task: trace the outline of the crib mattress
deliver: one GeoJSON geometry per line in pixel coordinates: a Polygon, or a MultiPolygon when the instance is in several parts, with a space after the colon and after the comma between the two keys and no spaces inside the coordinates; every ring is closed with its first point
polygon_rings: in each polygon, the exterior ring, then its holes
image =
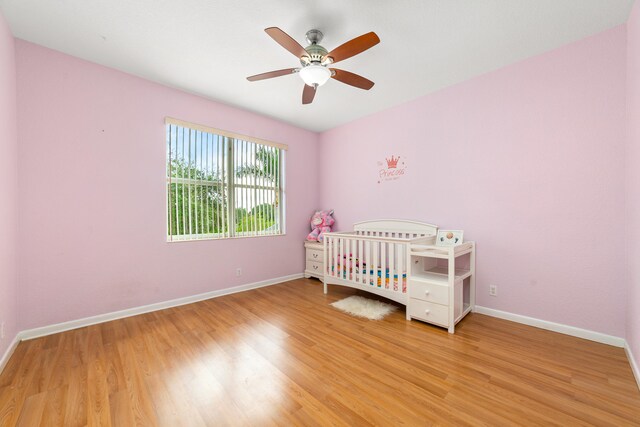
{"type": "MultiPolygon", "coordinates": [[[[393,274],[393,280],[391,280],[389,269],[385,269],[384,281],[382,275],[382,269],[377,269],[374,273],[374,269],[369,269],[369,285],[379,287],[377,288],[393,289],[393,291],[399,291],[399,279],[397,274],[393,274]]],[[[357,266],[343,269],[340,263],[337,267],[337,275],[346,280],[355,280],[355,276],[360,273],[360,269],[357,266]]],[[[402,293],[406,293],[406,273],[402,273],[402,293]]],[[[366,266],[363,266],[363,274],[366,273],[366,266]]],[[[334,267],[330,270],[335,271],[334,267]]]]}

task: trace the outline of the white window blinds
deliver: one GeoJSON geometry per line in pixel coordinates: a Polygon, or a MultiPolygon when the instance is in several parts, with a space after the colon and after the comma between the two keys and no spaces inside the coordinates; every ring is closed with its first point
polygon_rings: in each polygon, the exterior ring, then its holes
{"type": "Polygon", "coordinates": [[[283,234],[284,230],[283,212],[284,186],[284,154],[286,146],[167,118],[166,123],[167,153],[167,241],[175,241],[264,236],[283,234]]]}

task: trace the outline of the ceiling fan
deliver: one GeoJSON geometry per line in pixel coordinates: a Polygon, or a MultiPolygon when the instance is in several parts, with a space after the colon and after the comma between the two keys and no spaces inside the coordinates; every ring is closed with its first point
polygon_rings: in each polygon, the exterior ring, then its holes
{"type": "Polygon", "coordinates": [[[265,32],[283,47],[300,59],[301,67],[278,70],[247,77],[250,82],[298,73],[305,84],[302,96],[302,104],[310,104],[313,100],[318,87],[323,85],[331,78],[355,87],[367,90],[374,86],[374,82],[356,74],[347,71],[327,67],[333,64],[361,53],[379,43],[380,39],[374,32],[370,32],[353,39],[328,52],[323,46],[319,45],[323,37],[323,33],[315,29],[308,31],[305,36],[309,45],[305,49],[288,34],[276,27],[265,28],[265,32]]]}

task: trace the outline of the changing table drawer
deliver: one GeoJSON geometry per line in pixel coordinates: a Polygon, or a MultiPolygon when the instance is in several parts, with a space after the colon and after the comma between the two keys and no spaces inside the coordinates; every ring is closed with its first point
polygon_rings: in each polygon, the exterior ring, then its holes
{"type": "Polygon", "coordinates": [[[446,327],[448,327],[448,323],[449,307],[447,306],[411,298],[408,309],[410,316],[416,319],[446,327]]]}
{"type": "Polygon", "coordinates": [[[449,290],[448,286],[431,283],[428,283],[416,280],[410,280],[409,287],[409,296],[413,298],[445,305],[449,305],[449,290]]]}

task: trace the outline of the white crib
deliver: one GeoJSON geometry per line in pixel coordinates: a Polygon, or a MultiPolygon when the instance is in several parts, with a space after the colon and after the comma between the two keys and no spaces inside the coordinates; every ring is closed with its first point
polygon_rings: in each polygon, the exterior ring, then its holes
{"type": "Polygon", "coordinates": [[[427,223],[404,220],[375,220],[356,223],[352,232],[333,232],[324,234],[324,293],[327,294],[327,285],[334,284],[358,289],[379,295],[404,305],[408,304],[407,277],[411,269],[410,258],[410,244],[434,245],[438,227],[427,223]]]}

